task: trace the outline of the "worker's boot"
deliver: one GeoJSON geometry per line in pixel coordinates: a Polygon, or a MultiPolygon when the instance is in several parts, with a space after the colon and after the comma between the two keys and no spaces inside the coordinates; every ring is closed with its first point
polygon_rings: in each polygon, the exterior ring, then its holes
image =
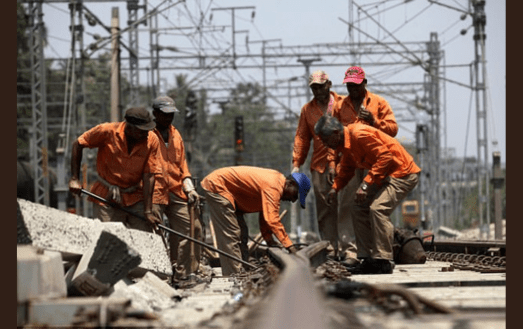
{"type": "Polygon", "coordinates": [[[379,259],[365,258],[359,263],[353,266],[349,266],[342,263],[352,275],[362,274],[392,274],[393,272],[394,265],[391,261],[383,259],[379,259]]]}

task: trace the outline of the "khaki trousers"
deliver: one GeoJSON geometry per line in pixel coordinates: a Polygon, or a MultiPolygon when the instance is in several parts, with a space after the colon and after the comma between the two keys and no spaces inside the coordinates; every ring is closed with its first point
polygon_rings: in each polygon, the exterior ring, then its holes
{"type": "MultiPolygon", "coordinates": [[[[94,202],[93,209],[94,217],[99,219],[103,222],[122,222],[127,228],[140,230],[145,232],[154,233],[153,227],[146,221],[139,218],[135,216],[131,215],[124,211],[104,204],[100,205],[94,202]]],[[[142,200],[130,206],[123,208],[144,217],[144,206],[142,200]]]]}
{"type": "Polygon", "coordinates": [[[354,215],[353,211],[355,203],[355,198],[356,192],[364,177],[364,173],[362,169],[356,169],[355,175],[344,188],[339,191],[338,196],[338,236],[340,244],[340,250],[342,253],[348,254],[352,257],[356,257],[357,248],[356,245],[356,239],[354,231],[353,220],[354,215]]]}
{"type": "Polygon", "coordinates": [[[419,174],[411,174],[401,178],[386,177],[381,187],[371,186],[367,196],[367,201],[363,204],[354,204],[354,216],[353,220],[357,247],[357,252],[358,258],[365,258],[370,257],[376,259],[382,259],[393,260],[393,250],[392,246],[394,237],[394,226],[390,219],[390,215],[399,203],[414,189],[418,182],[419,178],[419,174]]]}
{"type": "Polygon", "coordinates": [[[316,207],[318,226],[321,240],[328,240],[336,251],[338,247],[338,201],[336,200],[330,205],[327,204],[326,197],[332,186],[328,182],[328,169],[323,174],[313,170],[311,174],[313,188],[316,201],[316,207]]]}
{"type": "MultiPolygon", "coordinates": [[[[228,199],[218,194],[207,191],[203,189],[206,198],[206,202],[209,207],[210,213],[210,217],[214,225],[218,249],[246,261],[248,257],[247,251],[248,229],[242,215],[236,213],[234,208],[228,199]]],[[[220,254],[220,262],[223,276],[228,276],[240,272],[242,268],[242,264],[220,254]]]]}
{"type": "MultiPolygon", "coordinates": [[[[175,279],[181,279],[185,278],[191,273],[197,272],[199,268],[201,253],[201,246],[186,239],[182,238],[175,234],[169,232],[169,244],[171,264],[177,264],[173,270],[175,279]],[[194,244],[194,258],[191,258],[190,249],[191,251],[191,244],[194,244]]],[[[153,205],[153,211],[158,218],[163,218],[164,213],[168,220],[168,226],[173,230],[182,234],[190,236],[190,230],[191,226],[188,202],[169,192],[169,205],[153,205]]],[[[201,241],[202,239],[202,224],[195,210],[194,233],[194,238],[201,241]]]]}

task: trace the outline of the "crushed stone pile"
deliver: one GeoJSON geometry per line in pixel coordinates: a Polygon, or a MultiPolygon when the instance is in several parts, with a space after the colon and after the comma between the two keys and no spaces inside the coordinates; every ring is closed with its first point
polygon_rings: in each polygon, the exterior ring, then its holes
{"type": "Polygon", "coordinates": [[[93,219],[66,212],[22,199],[17,199],[25,225],[35,247],[61,252],[66,260],[67,256],[76,255],[80,256],[87,251],[90,246],[97,241],[102,231],[107,231],[117,236],[123,241],[138,252],[142,260],[138,269],[142,272],[151,271],[160,276],[172,276],[172,269],[166,248],[160,236],[155,234],[127,228],[121,223],[113,222],[102,222],[97,219],[93,219]]]}

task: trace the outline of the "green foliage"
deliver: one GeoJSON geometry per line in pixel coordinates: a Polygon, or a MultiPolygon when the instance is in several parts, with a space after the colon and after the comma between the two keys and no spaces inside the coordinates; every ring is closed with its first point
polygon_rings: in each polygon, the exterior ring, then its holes
{"type": "MultiPolygon", "coordinates": [[[[264,103],[262,89],[258,84],[239,84],[231,93],[228,101],[220,104],[220,113],[211,113],[206,106],[206,96],[205,92],[195,93],[197,101],[197,132],[192,140],[188,138],[187,130],[183,129],[186,112],[186,98],[191,91],[186,82],[186,76],[180,75],[176,77],[177,87],[169,91],[168,95],[174,99],[177,107],[180,112],[176,114],[173,123],[175,127],[181,131],[187,151],[190,155],[189,167],[193,176],[201,179],[214,170],[223,167],[236,165],[237,156],[240,155],[242,159],[239,164],[269,168],[277,170],[286,175],[289,171],[292,152],[291,148],[295,132],[290,129],[288,122],[277,120],[264,103]],[[234,122],[237,115],[243,115],[245,147],[244,152],[236,153],[234,146],[234,122]]],[[[259,231],[258,214],[245,214],[244,217],[247,223],[251,236],[259,231]]],[[[288,218],[283,221],[288,230],[289,222],[288,218]]],[[[282,205],[281,211],[290,205],[282,205]]]]}
{"type": "MultiPolygon", "coordinates": [[[[456,223],[456,228],[461,229],[473,227],[477,227],[479,224],[478,190],[476,186],[465,196],[461,210],[460,217],[461,215],[460,221],[456,223]]],[[[490,218],[491,222],[495,222],[495,214],[494,191],[493,185],[489,183],[490,209],[490,218]]],[[[501,214],[502,219],[506,219],[506,186],[504,183],[501,189],[501,205],[502,209],[501,214]]],[[[485,194],[486,188],[484,183],[482,187],[483,194],[485,194]]],[[[483,215],[486,211],[486,204],[483,204],[483,215]]],[[[503,169],[503,177],[506,177],[506,169],[503,169]]]]}
{"type": "MultiPolygon", "coordinates": [[[[239,154],[243,160],[238,164],[271,168],[285,173],[289,171],[291,152],[291,146],[293,139],[293,132],[289,131],[287,122],[275,120],[274,116],[264,104],[263,99],[262,88],[257,84],[238,84],[236,89],[232,90],[228,102],[220,104],[221,113],[211,113],[205,107],[206,97],[204,93],[197,94],[197,122],[198,128],[194,139],[191,143],[191,159],[190,168],[193,175],[202,178],[215,169],[236,164],[236,153],[234,149],[234,120],[236,116],[242,115],[244,120],[245,142],[245,151],[239,154]]],[[[183,130],[186,111],[186,103],[187,96],[190,91],[186,84],[186,77],[182,75],[176,77],[178,86],[167,94],[174,99],[180,112],[176,114],[173,123],[181,132],[187,148],[187,132],[183,130]]]]}

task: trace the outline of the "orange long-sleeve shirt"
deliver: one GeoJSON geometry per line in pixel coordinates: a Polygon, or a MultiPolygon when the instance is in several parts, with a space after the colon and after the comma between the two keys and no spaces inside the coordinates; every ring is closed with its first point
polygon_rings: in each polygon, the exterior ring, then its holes
{"type": "Polygon", "coordinates": [[[375,128],[365,124],[357,123],[353,123],[344,128],[344,145],[339,147],[336,151],[342,153],[338,174],[335,179],[332,188],[338,191],[344,187],[350,180],[353,176],[356,168],[368,169],[369,171],[363,180],[369,184],[380,184],[385,177],[389,176],[399,178],[415,173],[419,173],[421,170],[415,163],[412,157],[396,139],[375,128]]]}
{"type": "MultiPolygon", "coordinates": [[[[382,97],[367,90],[362,105],[374,116],[374,128],[378,129],[393,137],[397,136],[398,126],[391,107],[387,101],[382,97]]],[[[360,123],[368,125],[368,123],[358,117],[358,110],[354,108],[350,96],[346,96],[340,106],[333,110],[333,116],[337,118],[342,124],[344,126],[354,123],[360,123]]],[[[329,150],[327,158],[329,162],[338,164],[340,160],[336,155],[333,150],[329,150]]]]}
{"type": "MultiPolygon", "coordinates": [[[[378,129],[393,137],[397,136],[398,126],[391,107],[387,101],[382,97],[376,94],[367,91],[362,104],[369,112],[371,112],[374,118],[374,128],[378,129]]],[[[358,110],[354,108],[350,96],[346,96],[341,105],[333,110],[333,116],[337,118],[341,122],[343,126],[347,126],[348,124],[360,122],[361,123],[368,124],[357,117],[358,110]]]]}
{"type": "MultiPolygon", "coordinates": [[[[324,145],[319,137],[314,134],[314,126],[323,113],[315,99],[313,99],[307,103],[302,107],[294,141],[293,154],[292,162],[295,167],[300,167],[306,160],[310,147],[311,139],[313,139],[313,151],[311,161],[310,169],[323,174],[327,166],[334,167],[334,162],[331,163],[327,158],[329,153],[328,148],[324,145]]],[[[332,112],[334,113],[339,110],[345,97],[331,91],[330,94],[333,99],[332,112]]]]}
{"type": "MultiPolygon", "coordinates": [[[[127,193],[122,193],[122,206],[129,206],[143,200],[143,186],[142,179],[144,173],[161,174],[161,165],[158,152],[159,148],[159,139],[150,131],[146,140],[134,146],[129,155],[127,148],[127,142],[124,131],[126,122],[117,122],[115,123],[106,123],[100,124],[85,132],[78,139],[79,144],[88,148],[98,148],[97,161],[97,171],[99,176],[112,185],[118,186],[123,189],[139,184],[141,186],[133,192],[127,193]]],[[[98,195],[103,198],[107,198],[108,190],[103,184],[98,181],[93,184],[91,192],[98,195]]],[[[90,198],[91,201],[102,204],[100,201],[90,198]]]]}
{"type": "Polygon", "coordinates": [[[168,204],[170,191],[182,199],[187,201],[187,197],[182,188],[184,179],[191,176],[186,160],[185,153],[185,149],[182,137],[176,128],[171,125],[169,129],[169,138],[166,145],[160,132],[155,128],[153,131],[160,141],[160,160],[162,167],[162,173],[155,176],[155,185],[153,197],[153,203],[158,204],[168,204]]]}
{"type": "Polygon", "coordinates": [[[218,194],[228,199],[235,209],[239,210],[245,213],[263,212],[263,219],[260,215],[260,231],[264,239],[269,242],[272,238],[270,234],[274,234],[285,248],[291,246],[292,242],[288,236],[283,225],[280,221],[279,216],[280,204],[283,193],[285,182],[285,176],[276,170],[249,166],[234,166],[217,169],[205,177],[201,182],[201,187],[210,192],[218,194]]]}

